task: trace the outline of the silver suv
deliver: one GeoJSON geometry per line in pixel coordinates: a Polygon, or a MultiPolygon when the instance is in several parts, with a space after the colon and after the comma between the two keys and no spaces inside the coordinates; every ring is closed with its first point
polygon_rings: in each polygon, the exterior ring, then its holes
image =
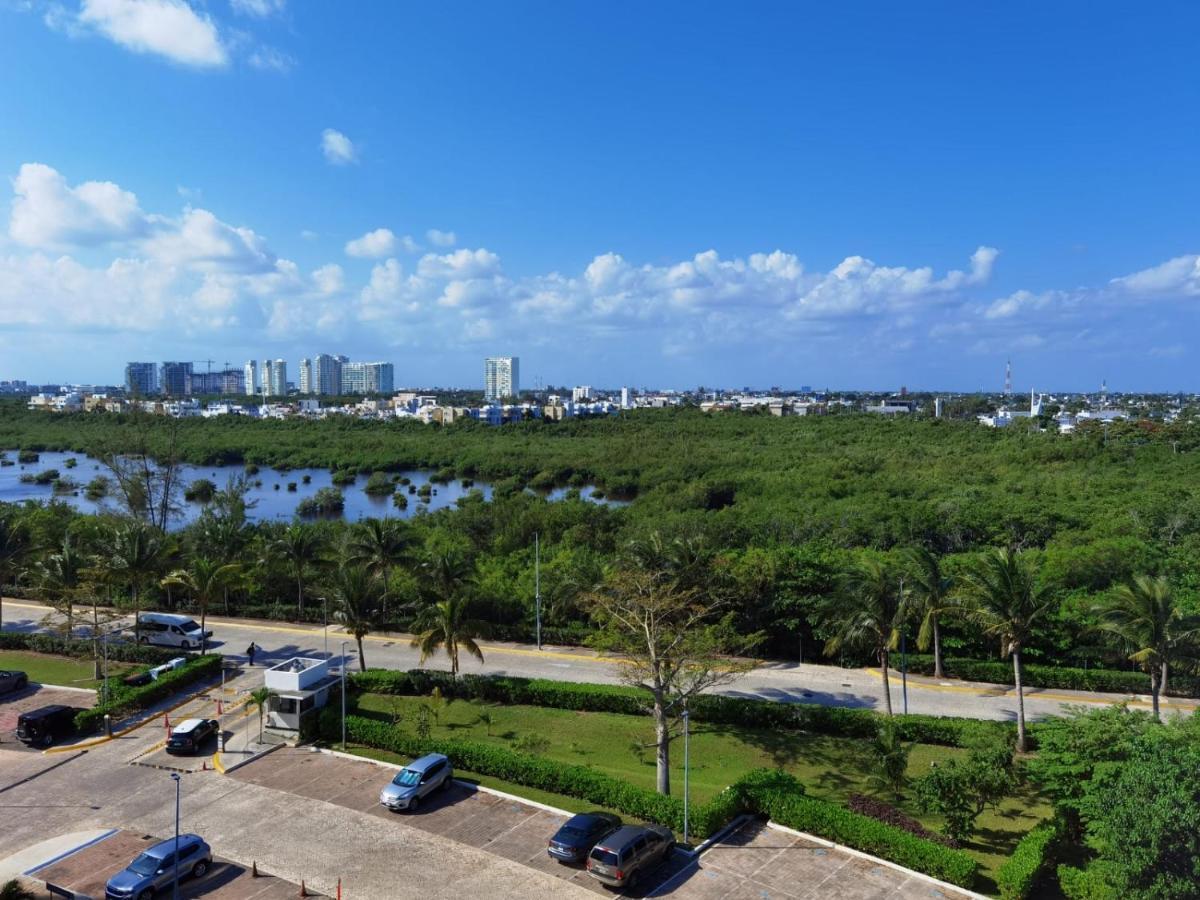
{"type": "Polygon", "coordinates": [[[401,810],[416,811],[423,800],[436,790],[450,788],[453,778],[453,770],[448,758],[441,754],[429,754],[414,761],[399,772],[381,792],[379,799],[382,805],[393,811],[401,810]]]}
{"type": "Polygon", "coordinates": [[[603,838],[592,849],[587,860],[587,873],[606,885],[617,888],[632,887],[639,881],[643,873],[668,858],[674,846],[674,836],[670,829],[660,825],[652,825],[644,827],[626,825],[603,838]]]}

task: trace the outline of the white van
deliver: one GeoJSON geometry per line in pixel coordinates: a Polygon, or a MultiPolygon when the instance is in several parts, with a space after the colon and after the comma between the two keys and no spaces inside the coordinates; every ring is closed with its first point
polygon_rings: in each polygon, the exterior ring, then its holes
{"type": "Polygon", "coordinates": [[[212,637],[212,630],[202,632],[199,625],[189,617],[184,615],[157,613],[144,613],[138,617],[139,643],[175,647],[186,650],[201,647],[203,639],[212,637]]]}

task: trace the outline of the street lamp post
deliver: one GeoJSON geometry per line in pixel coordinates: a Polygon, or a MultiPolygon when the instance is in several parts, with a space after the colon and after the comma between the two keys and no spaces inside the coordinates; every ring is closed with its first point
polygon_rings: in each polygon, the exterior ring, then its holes
{"type": "Polygon", "coordinates": [[[684,727],[684,782],[683,815],[683,841],[685,845],[688,841],[689,807],[689,712],[685,705],[682,715],[684,727]]]}
{"type": "Polygon", "coordinates": [[[172,900],[179,900],[179,847],[180,825],[180,792],[181,776],[177,773],[171,773],[171,777],[175,783],[176,789],[175,816],[175,833],[173,861],[174,868],[172,900]]]}
{"type": "Polygon", "coordinates": [[[342,750],[345,751],[346,747],[346,672],[347,662],[345,652],[345,647],[351,641],[342,641],[340,654],[341,658],[341,684],[342,742],[342,750]]]}
{"type": "Polygon", "coordinates": [[[536,643],[538,651],[542,650],[541,629],[541,609],[540,586],[540,541],[539,534],[535,532],[535,612],[536,634],[536,643]]]}
{"type": "Polygon", "coordinates": [[[903,707],[904,715],[908,714],[907,675],[906,633],[906,631],[902,631],[901,636],[902,676],[902,685],[903,707]]]}

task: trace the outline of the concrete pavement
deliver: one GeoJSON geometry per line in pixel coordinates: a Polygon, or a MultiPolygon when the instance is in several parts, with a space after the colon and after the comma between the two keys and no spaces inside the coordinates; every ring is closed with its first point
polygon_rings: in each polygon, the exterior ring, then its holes
{"type": "MultiPolygon", "coordinates": [[[[879,710],[883,709],[883,692],[879,670],[767,661],[719,693],[771,700],[879,710]]],[[[337,656],[345,640],[347,654],[354,656],[354,642],[332,624],[326,632],[319,626],[208,617],[208,626],[214,631],[213,649],[242,661],[251,641],[263,649],[256,662],[270,664],[298,655],[337,656]]],[[[586,649],[547,646],[542,650],[526,645],[483,642],[484,664],[465,656],[461,661],[462,671],[581,682],[616,683],[620,681],[619,663],[586,649]]],[[[1009,686],[908,676],[908,712],[935,715],[1014,721],[1017,714],[1015,691],[1009,686]]],[[[1128,702],[1135,707],[1150,708],[1147,696],[1029,688],[1025,692],[1026,713],[1029,719],[1062,714],[1068,705],[1128,702]]],[[[376,633],[365,638],[367,666],[407,670],[419,666],[419,653],[409,645],[410,635],[376,633]]],[[[5,629],[38,631],[50,608],[23,600],[4,601],[5,629]]],[[[904,709],[904,693],[899,672],[891,672],[892,703],[896,712],[904,709]]],[[[1163,701],[1165,710],[1192,711],[1197,701],[1171,699],[1163,701]]],[[[430,668],[446,667],[445,657],[435,657],[427,663],[430,668]]]]}

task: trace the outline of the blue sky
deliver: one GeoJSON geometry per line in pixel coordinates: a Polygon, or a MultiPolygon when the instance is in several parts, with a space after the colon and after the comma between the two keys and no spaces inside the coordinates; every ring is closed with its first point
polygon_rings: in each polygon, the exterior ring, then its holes
{"type": "Polygon", "coordinates": [[[1010,357],[1018,388],[1200,389],[1191,359],[1200,293],[1200,196],[1195,3],[1159,3],[1146,13],[1124,3],[653,3],[331,3],[290,0],[0,0],[0,378],[117,381],[125,359],[298,358],[324,351],[395,362],[398,384],[478,385],[485,354],[520,354],[525,383],[686,386],[699,384],[998,389],[1010,357]]]}

